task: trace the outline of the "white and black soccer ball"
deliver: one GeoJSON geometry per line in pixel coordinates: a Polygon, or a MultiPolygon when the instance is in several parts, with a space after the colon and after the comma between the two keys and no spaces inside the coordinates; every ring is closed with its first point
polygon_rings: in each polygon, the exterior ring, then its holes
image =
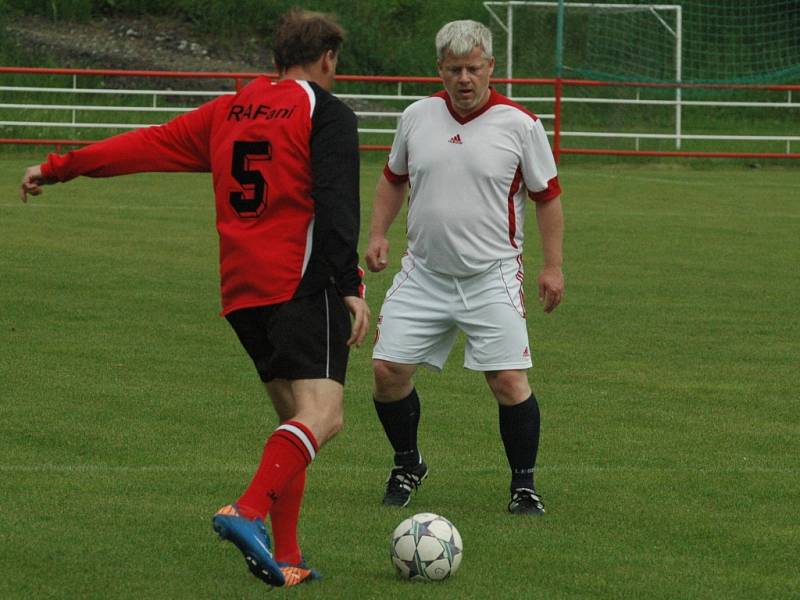
{"type": "Polygon", "coordinates": [[[402,521],[395,529],[392,535],[390,551],[391,559],[399,575],[405,579],[421,581],[437,581],[445,579],[453,575],[461,563],[463,552],[463,543],[459,532],[451,522],[444,517],[431,513],[419,513],[402,521]]]}

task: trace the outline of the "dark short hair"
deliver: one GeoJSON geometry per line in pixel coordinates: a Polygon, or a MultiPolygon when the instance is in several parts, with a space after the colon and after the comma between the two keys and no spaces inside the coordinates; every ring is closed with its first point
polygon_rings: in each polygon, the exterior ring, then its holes
{"type": "Polygon", "coordinates": [[[298,8],[293,8],[280,18],[274,33],[272,47],[275,65],[279,71],[284,71],[290,67],[308,65],[318,60],[323,53],[330,50],[337,54],[344,38],[344,30],[338,23],[333,15],[317,12],[308,11],[298,8]]]}

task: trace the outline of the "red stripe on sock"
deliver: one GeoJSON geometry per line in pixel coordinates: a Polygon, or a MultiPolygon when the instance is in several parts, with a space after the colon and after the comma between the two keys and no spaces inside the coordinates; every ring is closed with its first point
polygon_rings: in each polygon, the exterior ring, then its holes
{"type": "Polygon", "coordinates": [[[305,435],[308,440],[312,445],[316,453],[320,449],[317,441],[313,433],[307,426],[302,423],[298,421],[287,421],[282,425],[290,425],[296,427],[302,431],[305,435]]]}
{"type": "Polygon", "coordinates": [[[293,446],[306,457],[306,463],[310,464],[312,458],[308,451],[307,447],[294,435],[290,432],[283,430],[277,430],[273,435],[277,436],[285,440],[293,446]]]}

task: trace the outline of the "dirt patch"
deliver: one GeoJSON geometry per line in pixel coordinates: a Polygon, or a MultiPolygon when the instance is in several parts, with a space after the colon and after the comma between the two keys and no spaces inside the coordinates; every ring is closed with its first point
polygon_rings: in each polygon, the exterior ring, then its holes
{"type": "MultiPolygon", "coordinates": [[[[0,25],[0,33],[20,49],[20,53],[31,57],[24,66],[35,67],[44,65],[35,57],[47,57],[47,66],[63,68],[83,68],[234,73],[274,73],[271,52],[266,41],[257,37],[238,39],[233,42],[210,35],[202,35],[192,30],[189,24],[173,19],[146,16],[132,18],[103,18],[87,23],[56,23],[41,17],[13,17],[0,25]]],[[[233,89],[233,80],[203,79],[168,79],[161,79],[159,87],[167,89],[196,90],[208,90],[233,89]]],[[[102,85],[111,88],[152,88],[152,80],[139,77],[114,77],[105,79],[102,85]]],[[[365,109],[371,106],[370,102],[348,99],[346,103],[354,109],[365,109]]]]}
{"type": "MultiPolygon", "coordinates": [[[[8,19],[0,31],[26,54],[47,56],[51,65],[66,68],[91,68],[229,72],[259,72],[272,71],[271,55],[263,41],[255,37],[237,41],[237,47],[233,48],[213,36],[196,34],[186,23],[170,19],[150,17],[102,19],[87,23],[55,23],[46,19],[34,17],[8,19]]],[[[41,66],[30,64],[23,66],[41,66]]]]}

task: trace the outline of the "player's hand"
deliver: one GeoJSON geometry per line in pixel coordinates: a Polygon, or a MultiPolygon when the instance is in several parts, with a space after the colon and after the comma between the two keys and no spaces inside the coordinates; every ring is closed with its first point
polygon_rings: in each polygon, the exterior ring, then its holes
{"type": "Polygon", "coordinates": [[[20,190],[20,197],[23,202],[27,202],[27,195],[29,194],[35,196],[41,195],[42,191],[41,186],[44,185],[54,183],[54,181],[46,179],[42,174],[40,166],[36,165],[27,168],[22,179],[20,190]]]}
{"type": "Polygon", "coordinates": [[[388,264],[389,242],[384,236],[374,236],[370,238],[365,257],[369,271],[376,272],[383,270],[388,264]]]}
{"type": "Polygon", "coordinates": [[[347,342],[347,346],[353,346],[360,347],[368,331],[371,312],[365,300],[357,296],[346,296],[342,299],[353,317],[352,330],[351,335],[347,342]]]}
{"type": "Polygon", "coordinates": [[[564,279],[562,271],[559,267],[545,267],[541,272],[538,279],[538,288],[539,302],[543,304],[544,313],[550,313],[559,305],[562,299],[564,291],[564,279]]]}

